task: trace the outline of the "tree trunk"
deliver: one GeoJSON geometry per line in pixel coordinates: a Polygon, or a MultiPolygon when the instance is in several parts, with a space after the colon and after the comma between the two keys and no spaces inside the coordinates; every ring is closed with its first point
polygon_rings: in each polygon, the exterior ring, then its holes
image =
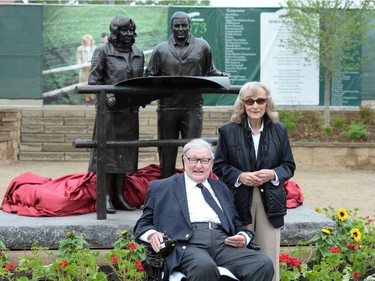
{"type": "Polygon", "coordinates": [[[331,83],[332,73],[326,67],[325,76],[324,95],[324,126],[329,126],[330,124],[330,101],[331,83]]]}

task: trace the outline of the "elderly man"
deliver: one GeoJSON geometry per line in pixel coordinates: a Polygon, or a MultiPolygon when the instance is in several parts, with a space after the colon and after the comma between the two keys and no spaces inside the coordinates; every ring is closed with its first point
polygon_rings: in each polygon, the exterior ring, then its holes
{"type": "Polygon", "coordinates": [[[273,265],[271,259],[262,253],[247,248],[254,237],[254,233],[246,229],[239,220],[235,208],[232,194],[225,184],[217,180],[209,178],[212,169],[214,156],[210,144],[201,139],[195,139],[186,144],[183,149],[183,161],[186,171],[182,174],[177,174],[165,179],[157,180],[150,183],[145,203],[143,214],[137,222],[134,229],[135,236],[138,241],[144,241],[150,243],[154,251],[159,252],[164,235],[176,239],[177,244],[171,253],[166,258],[166,262],[169,272],[178,271],[184,273],[189,281],[210,281],[219,280],[219,273],[218,266],[225,267],[239,280],[245,281],[256,280],[271,280],[274,272],[273,265]]]}

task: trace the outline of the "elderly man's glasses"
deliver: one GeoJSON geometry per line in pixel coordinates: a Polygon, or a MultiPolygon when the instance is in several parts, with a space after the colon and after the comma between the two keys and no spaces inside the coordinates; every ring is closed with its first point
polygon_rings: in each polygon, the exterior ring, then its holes
{"type": "Polygon", "coordinates": [[[212,158],[194,158],[188,157],[186,158],[190,164],[197,164],[199,162],[202,164],[208,164],[212,158]]]}
{"type": "Polygon", "coordinates": [[[241,99],[241,101],[247,105],[254,105],[255,102],[259,105],[265,104],[266,103],[268,99],[266,98],[259,98],[255,100],[250,98],[248,99],[241,99]]]}

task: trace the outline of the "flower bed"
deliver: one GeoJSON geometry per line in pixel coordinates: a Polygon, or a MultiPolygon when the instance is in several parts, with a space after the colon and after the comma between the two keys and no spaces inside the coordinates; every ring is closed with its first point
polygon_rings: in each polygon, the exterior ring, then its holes
{"type": "MultiPolygon", "coordinates": [[[[358,208],[351,212],[341,208],[336,211],[331,207],[323,209],[327,216],[337,223],[337,229],[329,228],[323,228],[320,233],[307,242],[300,242],[298,247],[283,252],[280,256],[280,281],[303,280],[335,280],[339,281],[348,280],[375,280],[375,228],[370,217],[363,218],[357,216],[358,208]]],[[[322,212],[318,208],[317,212],[322,212]]]]}
{"type": "MultiPolygon", "coordinates": [[[[283,248],[280,257],[280,281],[287,281],[297,280],[302,281],[309,280],[313,281],[330,280],[342,281],[347,280],[375,280],[375,228],[370,217],[357,217],[358,208],[351,212],[341,208],[336,211],[331,207],[323,209],[327,216],[337,223],[337,229],[328,227],[322,228],[320,233],[306,242],[300,242],[298,246],[291,249],[283,248]]],[[[99,252],[88,248],[88,243],[83,237],[70,231],[66,233],[66,238],[59,242],[57,253],[45,248],[38,247],[36,243],[32,248],[32,254],[19,257],[18,264],[12,264],[8,258],[6,246],[0,240],[0,280],[11,281],[41,280],[48,281],[82,280],[111,281],[141,281],[145,275],[141,261],[145,258],[146,250],[145,246],[137,244],[132,235],[125,229],[114,243],[113,248],[104,254],[104,265],[98,266],[99,252]],[[43,263],[43,258],[47,253],[55,262],[48,264],[43,263]]]]}
{"type": "Polygon", "coordinates": [[[106,266],[99,267],[97,263],[100,252],[89,249],[87,241],[81,236],[69,231],[66,234],[66,239],[60,240],[57,255],[45,248],[32,247],[32,255],[28,256],[20,257],[18,265],[15,265],[10,262],[6,252],[6,247],[0,240],[0,280],[15,281],[38,280],[53,281],[57,280],[61,281],[76,280],[115,281],[119,280],[134,281],[141,281],[144,275],[143,268],[141,262],[145,257],[145,247],[136,243],[130,233],[125,229],[114,243],[114,248],[104,255],[104,259],[106,266]],[[50,264],[44,264],[41,256],[46,253],[55,258],[55,262],[50,264]]]}

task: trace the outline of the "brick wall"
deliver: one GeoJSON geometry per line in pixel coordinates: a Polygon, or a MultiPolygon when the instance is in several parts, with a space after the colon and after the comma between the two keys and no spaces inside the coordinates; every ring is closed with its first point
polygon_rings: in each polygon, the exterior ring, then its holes
{"type": "MultiPolygon", "coordinates": [[[[89,153],[89,149],[81,149],[73,148],[72,143],[76,139],[85,140],[91,140],[95,117],[95,111],[92,106],[78,107],[55,107],[31,108],[26,108],[22,109],[22,117],[21,136],[19,160],[44,161],[88,161],[89,153]]],[[[140,108],[140,139],[157,139],[157,131],[156,106],[148,106],[144,109],[140,108]]],[[[230,109],[226,108],[218,108],[212,109],[205,109],[204,129],[202,135],[208,137],[215,136],[218,126],[230,117],[230,109]]],[[[157,149],[153,147],[147,148],[142,147],[139,150],[140,161],[147,163],[158,163],[157,149]]]]}

